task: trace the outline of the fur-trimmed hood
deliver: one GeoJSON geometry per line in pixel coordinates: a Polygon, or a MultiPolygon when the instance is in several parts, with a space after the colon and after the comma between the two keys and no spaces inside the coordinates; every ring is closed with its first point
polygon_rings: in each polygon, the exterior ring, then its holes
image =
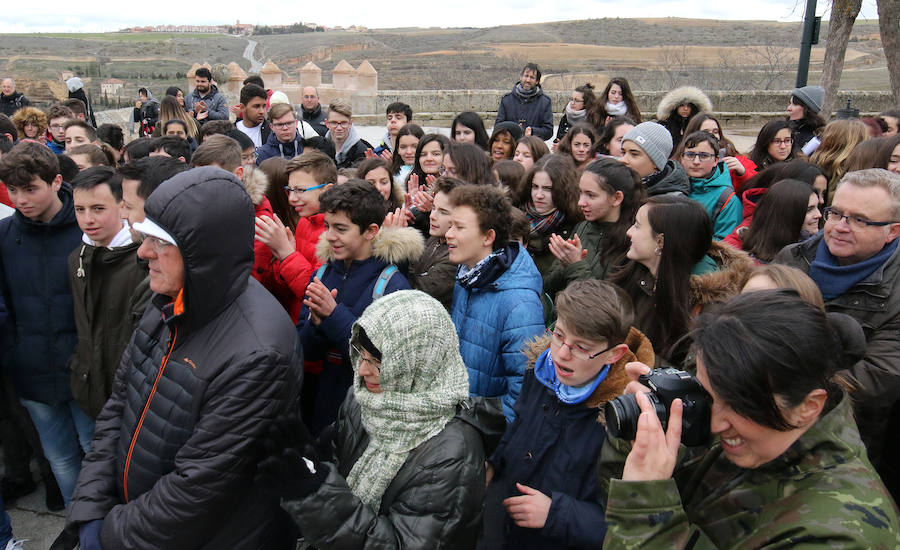
{"type": "Polygon", "coordinates": [[[691,304],[700,310],[708,305],[725,302],[734,296],[740,293],[755,265],[751,258],[744,252],[718,242],[714,241],[707,253],[718,266],[718,270],[701,275],[692,275],[690,283],[691,304]]]}
{"type": "MultiPolygon", "coordinates": [[[[415,262],[424,253],[424,239],[419,231],[413,228],[382,227],[374,239],[372,245],[373,256],[387,263],[396,265],[415,262]]],[[[330,243],[326,239],[326,232],[322,231],[316,246],[316,256],[324,263],[335,259],[330,243]]]]}
{"type": "Polygon", "coordinates": [[[265,192],[268,186],[268,179],[265,173],[261,170],[255,167],[249,166],[245,166],[242,181],[254,205],[259,205],[265,197],[265,192]]]}
{"type": "Polygon", "coordinates": [[[657,120],[665,120],[669,118],[674,110],[680,105],[686,103],[692,103],[697,107],[700,112],[710,112],[714,109],[711,101],[705,93],[698,88],[690,86],[684,86],[672,90],[665,95],[660,102],[657,109],[657,120]]]}
{"type": "MultiPolygon", "coordinates": [[[[629,350],[616,364],[612,366],[607,377],[594,391],[584,403],[587,407],[596,408],[601,408],[609,401],[622,394],[629,380],[625,370],[625,365],[630,362],[639,361],[651,366],[655,364],[655,356],[652,344],[644,334],[635,328],[631,327],[624,343],[628,346],[629,350]]],[[[526,369],[534,369],[538,357],[549,348],[551,336],[546,333],[526,342],[523,352],[528,360],[526,369]]],[[[598,421],[605,424],[604,414],[598,414],[598,421]]]]}

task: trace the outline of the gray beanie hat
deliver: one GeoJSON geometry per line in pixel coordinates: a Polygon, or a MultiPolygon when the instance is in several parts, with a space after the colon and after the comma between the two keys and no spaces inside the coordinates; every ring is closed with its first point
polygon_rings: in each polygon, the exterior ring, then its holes
{"type": "Polygon", "coordinates": [[[791,94],[799,99],[814,113],[819,113],[821,109],[824,98],[825,92],[824,88],[820,86],[805,86],[801,88],[795,88],[791,94]]]}
{"type": "Polygon", "coordinates": [[[660,171],[664,168],[673,148],[673,143],[671,135],[665,127],[655,122],[642,122],[627,132],[623,138],[623,141],[632,141],[647,154],[660,171]]]}

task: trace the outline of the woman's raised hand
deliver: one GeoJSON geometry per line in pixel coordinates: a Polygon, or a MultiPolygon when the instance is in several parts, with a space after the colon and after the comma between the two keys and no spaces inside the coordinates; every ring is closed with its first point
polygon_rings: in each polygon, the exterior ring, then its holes
{"type": "Polygon", "coordinates": [[[641,411],[638,421],[637,434],[630,453],[626,459],[622,477],[623,481],[644,481],[663,480],[671,477],[676,463],[681,439],[683,406],[681,398],[673,400],[669,412],[668,431],[664,432],[660,422],[649,398],[644,392],[637,392],[635,396],[641,411]]]}

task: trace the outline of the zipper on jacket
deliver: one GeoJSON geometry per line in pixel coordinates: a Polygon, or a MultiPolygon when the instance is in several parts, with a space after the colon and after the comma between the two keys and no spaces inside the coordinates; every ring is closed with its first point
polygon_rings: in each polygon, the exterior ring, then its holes
{"type": "Polygon", "coordinates": [[[161,365],[134,432],[126,458],[125,466],[123,476],[123,488],[125,503],[129,503],[128,488],[128,475],[133,451],[140,431],[151,401],[154,395],[169,358],[173,350],[177,336],[177,327],[175,327],[175,331],[170,343],[169,348],[161,363],[161,365]]]}

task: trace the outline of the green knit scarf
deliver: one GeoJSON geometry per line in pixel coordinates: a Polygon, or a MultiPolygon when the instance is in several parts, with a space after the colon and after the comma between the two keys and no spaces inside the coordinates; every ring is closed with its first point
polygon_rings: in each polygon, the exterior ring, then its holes
{"type": "Polygon", "coordinates": [[[355,373],[352,390],[361,408],[361,422],[370,438],[367,448],[349,472],[347,482],[354,494],[378,512],[383,494],[407,459],[411,451],[443,430],[456,414],[456,406],[468,398],[469,385],[467,371],[460,355],[457,333],[447,312],[439,302],[422,292],[409,290],[392,293],[377,300],[364,311],[351,330],[351,343],[356,344],[360,326],[382,354],[380,377],[381,393],[370,393],[358,373],[359,356],[351,345],[351,359],[355,373]]]}

